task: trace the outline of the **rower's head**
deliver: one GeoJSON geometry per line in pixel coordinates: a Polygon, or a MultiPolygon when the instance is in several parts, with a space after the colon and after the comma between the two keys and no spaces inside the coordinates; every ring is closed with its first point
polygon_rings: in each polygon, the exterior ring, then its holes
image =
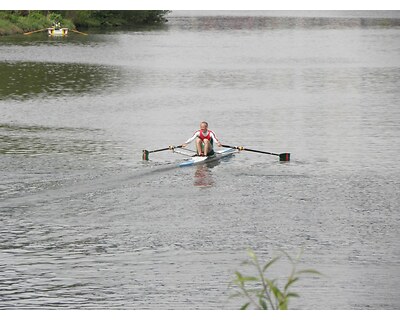
{"type": "Polygon", "coordinates": [[[207,131],[208,127],[208,123],[204,121],[203,120],[200,124],[200,130],[205,131],[207,131]]]}

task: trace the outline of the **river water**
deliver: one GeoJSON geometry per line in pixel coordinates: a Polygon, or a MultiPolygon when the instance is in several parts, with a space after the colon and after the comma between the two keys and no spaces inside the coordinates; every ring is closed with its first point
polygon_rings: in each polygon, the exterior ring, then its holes
{"type": "MultiPolygon", "coordinates": [[[[66,39],[51,39],[41,33],[0,38],[0,309],[237,309],[247,300],[230,297],[235,291],[230,285],[236,271],[255,276],[255,271],[241,264],[247,257],[246,249],[252,248],[264,263],[284,250],[293,256],[304,250],[299,268],[313,268],[324,274],[320,277],[304,276],[293,289],[301,295],[288,304],[291,309],[399,309],[400,281],[399,201],[400,187],[400,14],[396,12],[297,12],[173,13],[164,27],[110,32],[90,32],[89,37],[73,33],[66,39]],[[169,152],[151,153],[149,163],[141,160],[142,149],[155,149],[183,143],[198,128],[200,120],[207,120],[223,143],[278,153],[290,152],[292,160],[283,164],[274,156],[243,152],[213,166],[174,168],[183,157],[169,152]]],[[[290,270],[287,260],[280,260],[269,277],[285,277],[290,270]]]]}

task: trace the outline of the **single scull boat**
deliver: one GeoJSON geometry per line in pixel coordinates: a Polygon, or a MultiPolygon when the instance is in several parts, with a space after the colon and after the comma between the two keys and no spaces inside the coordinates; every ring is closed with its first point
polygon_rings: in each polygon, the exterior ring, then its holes
{"type": "Polygon", "coordinates": [[[234,154],[238,152],[238,150],[231,148],[227,148],[229,149],[218,150],[211,156],[193,156],[189,159],[178,164],[178,167],[183,167],[207,163],[214,162],[226,157],[232,156],[234,154]]]}
{"type": "Polygon", "coordinates": [[[278,156],[281,162],[290,162],[290,153],[274,153],[266,151],[256,150],[241,146],[221,145],[227,149],[220,150],[216,150],[214,154],[210,156],[203,156],[193,155],[195,151],[184,148],[182,144],[178,146],[168,146],[168,147],[155,150],[142,150],[142,159],[148,162],[149,158],[149,154],[152,153],[169,150],[175,153],[190,157],[189,159],[182,162],[178,164],[178,167],[182,167],[204,163],[214,162],[222,158],[227,157],[239,152],[244,151],[271,155],[278,156]],[[186,153],[190,151],[190,154],[186,153]]]}

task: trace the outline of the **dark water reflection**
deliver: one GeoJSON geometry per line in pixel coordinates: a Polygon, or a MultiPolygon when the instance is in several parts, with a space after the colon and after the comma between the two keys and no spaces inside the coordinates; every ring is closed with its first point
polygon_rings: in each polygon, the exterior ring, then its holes
{"type": "Polygon", "coordinates": [[[100,92],[107,88],[117,86],[121,76],[120,69],[96,65],[59,63],[51,63],[41,62],[37,63],[31,62],[11,62],[13,63],[0,62],[0,99],[7,99],[9,98],[21,100],[40,98],[45,98],[53,96],[69,96],[100,92]]]}
{"type": "Polygon", "coordinates": [[[67,153],[72,154],[86,154],[101,153],[105,152],[105,147],[94,140],[82,140],[72,136],[77,136],[80,130],[79,129],[63,128],[55,128],[40,126],[34,126],[30,127],[4,124],[0,124],[0,154],[23,154],[31,156],[48,154],[52,153],[59,154],[67,153]],[[59,135],[64,135],[65,140],[61,142],[59,135]]]}

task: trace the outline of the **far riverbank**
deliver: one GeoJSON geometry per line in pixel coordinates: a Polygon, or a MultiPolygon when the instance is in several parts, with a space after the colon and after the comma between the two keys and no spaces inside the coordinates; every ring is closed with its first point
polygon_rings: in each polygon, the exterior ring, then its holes
{"type": "Polygon", "coordinates": [[[52,26],[55,22],[59,22],[61,26],[72,29],[81,28],[106,28],[126,26],[137,26],[161,24],[166,21],[165,16],[169,11],[163,10],[105,11],[46,11],[40,11],[19,10],[15,11],[0,11],[0,36],[18,34],[47,28],[52,26]]]}

